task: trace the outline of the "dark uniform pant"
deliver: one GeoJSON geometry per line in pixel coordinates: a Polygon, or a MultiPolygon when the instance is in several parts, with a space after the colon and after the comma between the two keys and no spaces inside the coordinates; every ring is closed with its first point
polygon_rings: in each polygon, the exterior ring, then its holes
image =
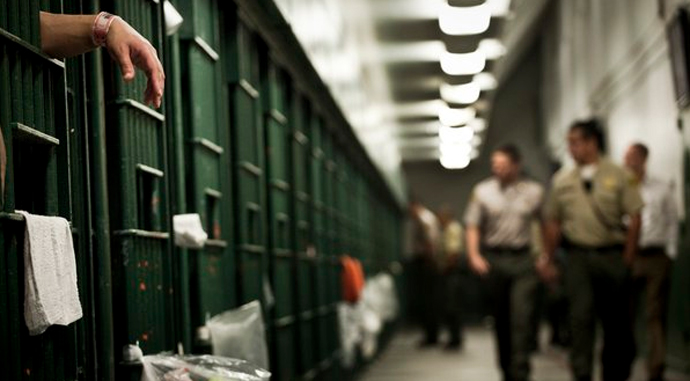
{"type": "MultiPolygon", "coordinates": [[[[646,325],[649,343],[649,353],[647,359],[647,366],[650,379],[661,378],[665,367],[666,345],[666,327],[668,302],[670,287],[670,275],[671,261],[665,252],[664,247],[641,250],[633,266],[633,277],[635,289],[634,301],[638,301],[644,290],[646,296],[644,300],[646,325]]],[[[637,313],[637,305],[633,309],[633,313],[637,313]]]]}
{"type": "Polygon", "coordinates": [[[485,249],[484,254],[491,267],[488,279],[492,301],[492,307],[495,324],[495,332],[498,346],[499,362],[505,380],[523,381],[528,379],[530,371],[529,356],[534,334],[532,323],[538,279],[535,272],[533,259],[528,249],[518,251],[485,249]]]}
{"type": "Polygon", "coordinates": [[[593,369],[593,356],[595,343],[596,321],[597,315],[601,320],[604,336],[604,346],[601,354],[603,381],[623,381],[628,379],[635,354],[635,346],[629,305],[630,297],[630,289],[629,270],[623,261],[620,248],[598,249],[591,249],[576,247],[568,247],[566,279],[570,303],[572,341],[571,360],[572,370],[577,380],[591,380],[593,369]]]}

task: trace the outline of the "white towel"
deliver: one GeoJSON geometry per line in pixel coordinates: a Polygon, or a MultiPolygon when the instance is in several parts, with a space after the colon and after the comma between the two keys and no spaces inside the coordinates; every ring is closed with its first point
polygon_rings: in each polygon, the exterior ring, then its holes
{"type": "Polygon", "coordinates": [[[77,284],[76,262],[70,226],[66,219],[59,217],[36,216],[22,211],[17,211],[25,217],[26,227],[24,244],[25,284],[24,315],[31,336],[42,334],[50,325],[61,325],[66,326],[82,317],[82,309],[79,299],[77,284]]]}

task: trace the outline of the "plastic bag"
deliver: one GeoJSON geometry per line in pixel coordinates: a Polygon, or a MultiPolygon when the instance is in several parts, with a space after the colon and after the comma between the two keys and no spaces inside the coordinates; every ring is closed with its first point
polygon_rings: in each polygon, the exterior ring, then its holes
{"type": "Polygon", "coordinates": [[[160,354],[156,355],[144,356],[142,360],[144,368],[141,381],[268,381],[271,374],[267,371],[242,360],[224,357],[207,355],[198,356],[188,355],[184,356],[160,354]]]}
{"type": "Polygon", "coordinates": [[[379,318],[385,322],[393,321],[398,315],[399,305],[393,277],[386,273],[381,273],[369,279],[368,279],[363,293],[362,302],[377,314],[379,318]]]}
{"type": "Polygon", "coordinates": [[[241,359],[268,370],[268,357],[264,323],[262,316],[261,304],[257,301],[253,301],[236,309],[227,311],[213,317],[206,323],[211,332],[211,337],[214,355],[241,359]]]}
{"type": "Polygon", "coordinates": [[[341,365],[346,368],[352,368],[355,362],[357,353],[357,348],[362,341],[361,322],[361,311],[355,306],[345,302],[338,303],[338,312],[341,349],[342,354],[341,359],[341,365]]]}

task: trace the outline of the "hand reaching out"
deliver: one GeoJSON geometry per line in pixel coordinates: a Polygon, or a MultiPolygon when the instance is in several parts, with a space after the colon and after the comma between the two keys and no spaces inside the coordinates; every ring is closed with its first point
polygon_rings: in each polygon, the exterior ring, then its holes
{"type": "Polygon", "coordinates": [[[119,64],[123,78],[126,82],[131,82],[135,76],[135,67],[141,69],[146,75],[148,80],[145,92],[145,103],[152,103],[156,108],[160,107],[164,89],[165,74],[161,63],[157,56],[157,51],[152,45],[124,20],[117,18],[112,23],[106,39],[106,46],[112,58],[119,64]]]}
{"type": "Polygon", "coordinates": [[[153,46],[131,26],[119,17],[112,17],[109,27],[98,31],[103,33],[101,41],[95,41],[94,30],[98,15],[69,15],[40,12],[42,50],[51,57],[58,58],[69,58],[93,50],[103,43],[108,50],[112,58],[119,64],[123,78],[127,82],[131,82],[135,76],[135,68],[141,69],[146,75],[148,80],[144,95],[144,102],[160,108],[164,87],[165,77],[163,67],[153,46]]]}

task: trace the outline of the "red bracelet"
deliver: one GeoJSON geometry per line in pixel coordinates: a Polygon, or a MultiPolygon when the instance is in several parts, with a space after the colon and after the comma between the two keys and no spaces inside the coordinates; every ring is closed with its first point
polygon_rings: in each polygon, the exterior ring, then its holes
{"type": "Polygon", "coordinates": [[[119,17],[106,12],[100,12],[95,18],[92,30],[92,40],[96,46],[106,46],[106,39],[111,25],[114,20],[119,17]]]}

